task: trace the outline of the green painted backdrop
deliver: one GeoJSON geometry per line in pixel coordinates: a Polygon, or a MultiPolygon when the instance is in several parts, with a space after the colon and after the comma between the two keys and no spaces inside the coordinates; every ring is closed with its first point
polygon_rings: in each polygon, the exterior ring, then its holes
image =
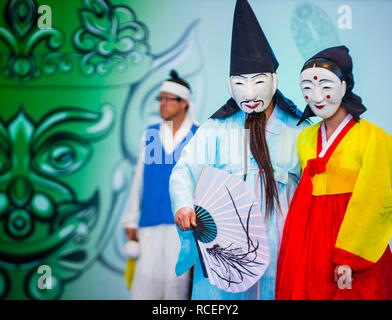
{"type": "MultiPolygon", "coordinates": [[[[175,67],[192,85],[197,117],[201,123],[228,98],[226,86],[229,69],[231,30],[235,0],[0,0],[0,299],[127,299],[129,295],[123,276],[125,264],[122,248],[126,240],[120,223],[127,201],[142,132],[146,126],[159,120],[155,98],[162,80],[166,79],[170,70],[175,67]],[[49,5],[52,13],[52,29],[39,29],[37,24],[40,16],[37,12],[40,5],[49,5]],[[43,282],[39,267],[50,266],[52,283],[43,282]]],[[[390,32],[392,25],[388,15],[392,8],[391,1],[349,0],[345,2],[351,13],[351,28],[343,28],[339,22],[342,17],[340,1],[249,0],[280,62],[278,73],[280,89],[300,106],[305,105],[298,84],[299,71],[305,59],[327,46],[344,44],[350,48],[354,60],[355,92],[362,97],[369,110],[364,117],[392,133],[391,110],[388,100],[391,89],[389,74],[392,70],[390,32]]]]}

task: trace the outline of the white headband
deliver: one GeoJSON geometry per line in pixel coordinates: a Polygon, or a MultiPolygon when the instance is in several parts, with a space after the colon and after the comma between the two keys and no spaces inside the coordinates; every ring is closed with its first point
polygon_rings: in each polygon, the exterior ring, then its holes
{"type": "Polygon", "coordinates": [[[189,101],[191,96],[191,93],[189,89],[182,85],[172,81],[166,81],[162,84],[160,92],[167,92],[175,95],[183,99],[185,99],[189,101]]]}
{"type": "Polygon", "coordinates": [[[192,120],[195,124],[199,125],[194,113],[194,105],[192,101],[190,99],[191,95],[191,91],[189,89],[182,85],[172,81],[166,81],[162,84],[160,92],[167,92],[177,96],[188,101],[188,113],[192,120]]]}

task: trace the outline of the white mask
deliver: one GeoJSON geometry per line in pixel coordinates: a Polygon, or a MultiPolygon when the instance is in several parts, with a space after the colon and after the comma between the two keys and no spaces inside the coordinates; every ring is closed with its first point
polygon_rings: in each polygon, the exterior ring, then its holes
{"type": "Polygon", "coordinates": [[[231,76],[228,81],[228,89],[231,96],[236,102],[240,109],[247,113],[257,112],[262,112],[267,109],[277,89],[277,75],[274,73],[256,73],[252,74],[246,74],[234,76],[231,76]]]}
{"type": "Polygon", "coordinates": [[[307,103],[315,115],[324,119],[327,119],[333,116],[339,108],[346,91],[346,82],[339,79],[334,73],[327,69],[318,67],[304,69],[300,76],[300,84],[302,92],[307,103]]]}

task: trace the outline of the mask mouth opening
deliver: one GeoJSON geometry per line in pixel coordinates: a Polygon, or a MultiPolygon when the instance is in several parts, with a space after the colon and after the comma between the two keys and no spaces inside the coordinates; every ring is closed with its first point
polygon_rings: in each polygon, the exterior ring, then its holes
{"type": "MultiPolygon", "coordinates": [[[[66,245],[69,241],[73,241],[77,244],[84,244],[88,239],[90,229],[96,225],[99,211],[99,197],[97,191],[90,199],[84,202],[77,202],[75,201],[58,204],[58,217],[51,227],[52,231],[50,235],[45,236],[40,239],[30,240],[26,239],[17,243],[8,241],[0,241],[0,259],[8,263],[17,264],[23,264],[45,258],[66,245]]],[[[84,255],[77,255],[79,260],[84,255]]],[[[71,258],[75,258],[73,255],[71,258]]]]}

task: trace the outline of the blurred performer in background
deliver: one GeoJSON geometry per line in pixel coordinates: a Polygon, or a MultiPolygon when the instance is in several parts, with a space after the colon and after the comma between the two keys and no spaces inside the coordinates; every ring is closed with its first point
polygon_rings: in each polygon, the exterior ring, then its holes
{"type": "Polygon", "coordinates": [[[137,260],[131,295],[133,299],[169,300],[189,299],[190,277],[189,271],[178,278],[175,273],[175,267],[180,247],[180,242],[171,207],[169,192],[169,178],[173,168],[180,156],[182,149],[194,135],[198,127],[193,118],[193,105],[190,100],[191,92],[189,84],[178,76],[177,72],[173,70],[170,74],[171,78],[164,82],[157,98],[160,104],[160,112],[163,122],[148,127],[143,136],[141,150],[135,173],[129,201],[129,209],[123,219],[123,225],[129,239],[138,241],[140,245],[140,253],[137,260]]]}
{"type": "Polygon", "coordinates": [[[175,221],[179,228],[184,231],[182,239],[182,248],[176,268],[177,273],[181,274],[195,265],[192,299],[274,299],[277,258],[285,219],[291,198],[294,193],[301,171],[296,149],[297,137],[305,125],[298,127],[297,122],[303,113],[277,89],[277,74],[278,62],[247,0],[238,0],[235,7],[232,40],[230,76],[228,82],[229,92],[232,98],[203,124],[191,142],[184,148],[181,158],[173,170],[170,180],[170,189],[173,211],[176,212],[175,221]],[[241,176],[255,193],[261,212],[265,219],[270,251],[270,263],[266,271],[259,281],[247,291],[238,293],[229,293],[215,287],[204,277],[195,242],[190,228],[196,226],[196,219],[193,207],[193,194],[203,166],[211,166],[225,170],[232,174],[241,176]],[[233,139],[233,132],[237,133],[238,139],[233,139]]]}
{"type": "Polygon", "coordinates": [[[301,180],[291,203],[284,230],[278,266],[276,295],[280,299],[392,299],[392,258],[389,243],[392,233],[392,137],[380,128],[360,117],[366,110],[362,103],[361,98],[353,93],[354,80],[352,72],[352,60],[346,47],[340,46],[323,50],[307,61],[301,71],[300,82],[303,94],[308,104],[302,119],[315,115],[321,117],[322,121],[304,130],[300,135],[298,141],[298,151],[303,173],[301,180]]]}

